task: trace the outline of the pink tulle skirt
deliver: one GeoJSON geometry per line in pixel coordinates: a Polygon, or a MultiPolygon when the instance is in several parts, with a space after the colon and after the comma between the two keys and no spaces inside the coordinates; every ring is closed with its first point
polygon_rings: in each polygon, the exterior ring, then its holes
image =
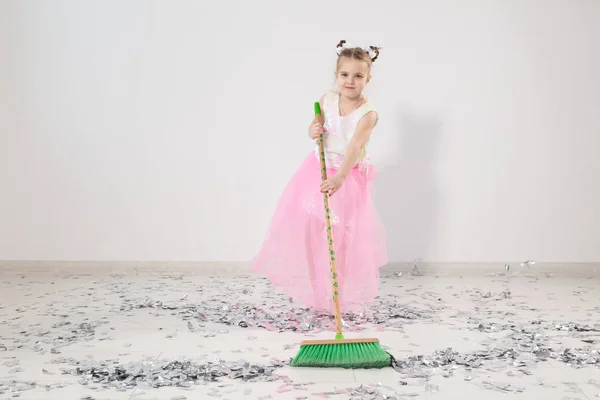
{"type": "MultiPolygon", "coordinates": [[[[272,284],[304,305],[322,311],[333,312],[333,302],[329,252],[325,219],[323,195],[320,191],[321,177],[319,160],[312,152],[296,172],[280,197],[261,250],[251,263],[250,269],[258,272],[268,278],[272,284]]],[[[386,233],[371,198],[372,181],[377,171],[371,166],[366,169],[355,167],[350,173],[337,193],[330,197],[330,204],[339,288],[339,296],[342,312],[356,312],[361,310],[377,296],[379,279],[379,268],[387,263],[386,233]]],[[[328,177],[335,175],[336,169],[328,169],[328,177]]]]}

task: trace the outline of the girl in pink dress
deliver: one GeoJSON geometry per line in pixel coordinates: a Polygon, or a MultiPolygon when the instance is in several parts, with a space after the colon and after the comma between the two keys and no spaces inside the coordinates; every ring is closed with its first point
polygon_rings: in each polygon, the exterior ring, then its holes
{"type": "Polygon", "coordinates": [[[386,234],[371,198],[372,182],[377,172],[369,162],[367,145],[378,120],[377,112],[362,94],[371,78],[371,66],[379,54],[379,49],[372,46],[367,49],[347,47],[342,40],[338,45],[338,55],[335,74],[337,90],[326,93],[319,99],[325,122],[323,127],[314,119],[308,130],[308,136],[315,141],[323,133],[328,179],[322,183],[321,178],[318,146],[307,157],[293,176],[280,197],[261,250],[249,267],[267,277],[278,288],[307,306],[322,311],[333,312],[330,263],[323,199],[324,192],[329,193],[338,276],[340,305],[342,312],[360,311],[378,295],[379,268],[387,263],[386,234]]]}

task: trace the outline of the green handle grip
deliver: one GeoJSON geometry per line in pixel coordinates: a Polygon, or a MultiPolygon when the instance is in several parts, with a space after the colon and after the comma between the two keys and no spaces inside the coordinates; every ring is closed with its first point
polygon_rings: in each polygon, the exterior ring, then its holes
{"type": "Polygon", "coordinates": [[[315,102],[314,105],[314,111],[315,115],[321,115],[321,109],[320,104],[319,102],[315,102]]]}

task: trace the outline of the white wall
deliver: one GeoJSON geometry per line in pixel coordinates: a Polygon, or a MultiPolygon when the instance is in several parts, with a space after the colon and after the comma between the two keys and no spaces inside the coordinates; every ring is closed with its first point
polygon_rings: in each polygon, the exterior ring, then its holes
{"type": "Polygon", "coordinates": [[[341,38],[360,45],[384,46],[369,94],[380,110],[381,124],[372,142],[375,157],[386,164],[377,182],[377,203],[389,232],[390,259],[396,261],[419,257],[432,261],[498,261],[531,258],[541,261],[600,261],[600,2],[596,0],[484,0],[299,2],[267,1],[31,1],[0,1],[0,259],[87,260],[141,260],[248,261],[258,251],[275,203],[286,182],[312,146],[305,133],[315,99],[332,85],[335,45],[341,38]]]}

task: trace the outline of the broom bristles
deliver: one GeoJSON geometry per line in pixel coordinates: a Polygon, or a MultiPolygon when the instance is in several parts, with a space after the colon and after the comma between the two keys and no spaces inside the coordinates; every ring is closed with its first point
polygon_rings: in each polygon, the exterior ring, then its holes
{"type": "Polygon", "coordinates": [[[346,368],[359,369],[384,368],[392,365],[392,356],[382,349],[377,339],[346,339],[344,340],[315,340],[302,342],[299,353],[291,362],[289,366],[298,367],[346,368]]]}

